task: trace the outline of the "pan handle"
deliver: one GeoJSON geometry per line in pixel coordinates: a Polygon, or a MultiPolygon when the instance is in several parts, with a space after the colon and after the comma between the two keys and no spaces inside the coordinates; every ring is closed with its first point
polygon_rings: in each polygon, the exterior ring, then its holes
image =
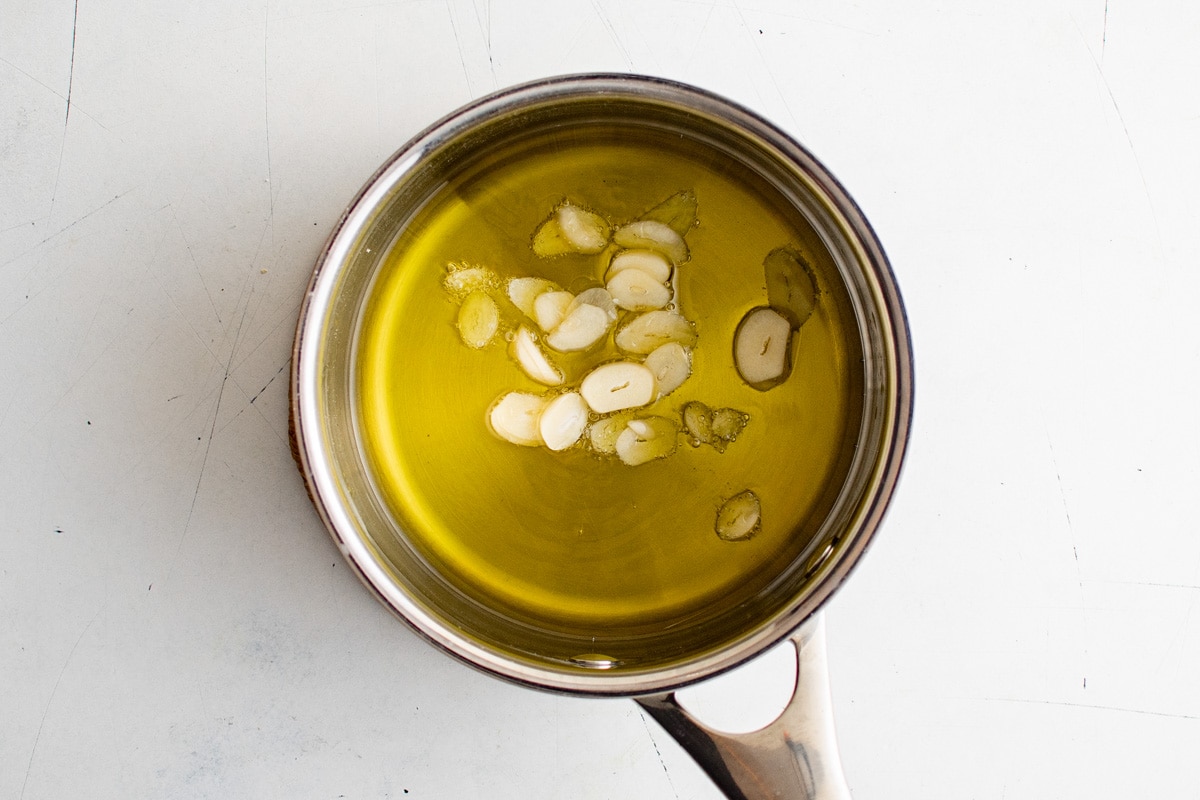
{"type": "Polygon", "coordinates": [[[851,800],[838,753],[830,697],[823,614],[818,613],[805,622],[791,637],[798,659],[797,680],[791,699],[779,718],[760,730],[744,734],[727,734],[707,727],[685,711],[677,701],[674,692],[636,698],[637,702],[687,750],[730,800],[851,800]]]}

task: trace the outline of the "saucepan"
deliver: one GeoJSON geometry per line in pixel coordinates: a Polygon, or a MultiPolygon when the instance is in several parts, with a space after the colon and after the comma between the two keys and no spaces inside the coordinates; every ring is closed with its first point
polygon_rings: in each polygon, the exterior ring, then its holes
{"type": "Polygon", "coordinates": [[[554,76],[475,100],[421,132],[380,166],[339,219],[318,260],[301,309],[294,349],[291,412],[295,454],[315,506],[342,554],[376,598],[435,647],[492,676],[553,693],[632,697],[688,750],[729,797],[848,798],[833,733],[820,611],[871,543],[897,483],[910,426],[913,385],[910,336],[900,296],[882,247],[855,202],[811,153],[770,122],[729,100],[678,82],[626,74],[554,76]],[[677,690],[730,670],[789,639],[797,652],[797,682],[791,702],[777,720],[753,734],[725,734],[698,721],[676,701],[677,690]]]}

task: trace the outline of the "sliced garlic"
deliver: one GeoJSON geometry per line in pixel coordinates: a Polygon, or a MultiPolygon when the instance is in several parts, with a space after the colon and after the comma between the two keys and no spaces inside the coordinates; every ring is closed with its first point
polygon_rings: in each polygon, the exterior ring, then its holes
{"type": "Polygon", "coordinates": [[[460,307],[457,317],[457,328],[465,344],[476,349],[481,349],[491,342],[497,332],[499,324],[499,310],[494,300],[483,290],[475,290],[468,294],[460,307]]]}
{"type": "Polygon", "coordinates": [[[548,386],[559,386],[565,380],[562,371],[553,365],[538,344],[532,331],[527,326],[523,325],[517,329],[510,347],[510,355],[531,379],[548,386]]]}
{"type": "Polygon", "coordinates": [[[629,249],[650,249],[661,253],[676,266],[688,260],[689,254],[687,246],[682,236],[665,223],[652,220],[641,220],[624,225],[613,232],[613,241],[621,247],[629,249]]]}
{"type": "Polygon", "coordinates": [[[655,310],[640,314],[621,327],[617,332],[615,342],[620,349],[628,353],[646,355],[662,345],[671,342],[675,342],[687,348],[695,347],[697,334],[689,321],[675,312],[663,310],[655,310]]]}
{"type": "Polygon", "coordinates": [[[588,406],[578,392],[567,392],[556,397],[548,402],[540,415],[538,427],[542,442],[552,451],[561,451],[575,444],[582,435],[588,424],[588,406]]]}
{"type": "Polygon", "coordinates": [[[576,296],[567,311],[568,314],[580,305],[591,305],[604,310],[610,322],[615,322],[617,318],[617,307],[609,291],[601,287],[597,287],[582,291],[576,296]]]}
{"type": "Polygon", "coordinates": [[[749,417],[746,413],[732,408],[721,408],[714,411],[700,401],[691,401],[683,406],[682,413],[684,427],[691,438],[692,445],[697,447],[703,444],[710,444],[719,452],[724,452],[728,445],[737,439],[748,423],[749,417]]]}
{"type": "Polygon", "coordinates": [[[562,322],[575,298],[570,292],[559,290],[552,290],[535,296],[533,307],[533,318],[545,333],[551,331],[562,322]]]}
{"type": "Polygon", "coordinates": [[[488,419],[491,430],[502,439],[515,444],[526,446],[539,446],[543,443],[539,429],[539,419],[547,403],[544,397],[527,393],[510,392],[497,400],[489,410],[488,419]]]}
{"type": "Polygon", "coordinates": [[[606,277],[610,280],[617,274],[626,269],[638,269],[652,276],[661,283],[665,283],[669,281],[673,268],[671,262],[659,252],[652,250],[635,249],[620,251],[613,256],[607,271],[606,277]]]}
{"type": "Polygon", "coordinates": [[[652,220],[664,223],[670,227],[681,236],[686,236],[687,232],[696,225],[698,201],[695,192],[691,190],[683,190],[667,198],[663,202],[641,215],[641,220],[652,220]]]}
{"type": "Polygon", "coordinates": [[[747,425],[749,416],[733,408],[721,408],[712,412],[711,430],[713,437],[728,442],[735,441],[747,425]]]}
{"type": "Polygon", "coordinates": [[[616,454],[616,445],[618,437],[625,429],[631,417],[627,414],[618,414],[603,418],[591,424],[588,431],[591,446],[593,450],[599,453],[609,455],[616,454]]]}
{"type": "Polygon", "coordinates": [[[671,289],[646,272],[636,268],[627,268],[612,276],[607,283],[607,289],[616,305],[627,310],[636,311],[644,311],[663,308],[669,303],[672,297],[671,289]]]}
{"type": "Polygon", "coordinates": [[[615,446],[617,455],[622,462],[630,466],[637,466],[671,454],[676,449],[678,429],[674,421],[660,416],[650,416],[629,421],[618,437],[615,446]]]}
{"type": "Polygon", "coordinates": [[[557,214],[553,214],[537,228],[533,236],[531,245],[534,252],[539,257],[548,258],[573,252],[573,247],[563,234],[559,224],[557,214]]]}
{"type": "Polygon", "coordinates": [[[691,374],[691,359],[689,350],[676,342],[669,342],[657,348],[648,355],[643,363],[655,375],[658,397],[666,396],[683,384],[691,374]]]}
{"type": "Polygon", "coordinates": [[[715,524],[716,533],[722,539],[728,541],[737,541],[749,538],[761,529],[761,507],[759,499],[753,491],[746,490],[725,501],[718,511],[715,524]]]}
{"type": "Polygon", "coordinates": [[[692,401],[684,405],[682,412],[685,429],[692,438],[693,447],[708,443],[712,440],[712,413],[709,407],[700,401],[692,401]]]}
{"type": "Polygon", "coordinates": [[[764,391],[783,381],[790,371],[790,344],[792,325],[788,319],[772,308],[760,307],[749,311],[739,324],[734,336],[734,360],[737,370],[745,382],[755,389],[764,391]]]}
{"type": "Polygon", "coordinates": [[[617,361],[598,366],[583,379],[579,390],[589,406],[593,411],[601,414],[644,406],[655,398],[656,389],[654,374],[644,365],[630,361],[617,361]]]}
{"type": "Polygon", "coordinates": [[[443,279],[443,288],[451,295],[457,299],[461,300],[474,291],[482,291],[490,289],[496,286],[499,280],[495,272],[485,267],[476,267],[454,264],[450,264],[446,275],[443,279]]]}
{"type": "Polygon", "coordinates": [[[815,309],[817,288],[811,271],[798,251],[790,247],[782,247],[769,252],[763,263],[769,304],[789,318],[793,327],[798,328],[806,322],[815,309]]]}
{"type": "Polygon", "coordinates": [[[709,443],[719,452],[723,453],[732,442],[736,441],[748,423],[750,417],[743,412],[730,408],[721,408],[713,411],[711,415],[711,435],[709,443]]]}
{"type": "Polygon", "coordinates": [[[610,231],[609,225],[600,215],[570,203],[565,203],[557,209],[557,222],[562,236],[578,253],[596,253],[607,247],[610,231]]]}
{"type": "Polygon", "coordinates": [[[587,349],[604,338],[610,327],[611,322],[606,312],[599,307],[587,304],[581,304],[570,311],[557,327],[547,335],[546,342],[548,346],[560,352],[573,352],[587,349]]]}
{"type": "Polygon", "coordinates": [[[524,314],[532,318],[534,317],[534,304],[537,297],[545,292],[561,291],[560,287],[553,282],[543,278],[535,277],[519,277],[509,280],[507,287],[508,296],[515,306],[524,314]]]}
{"type": "Polygon", "coordinates": [[[569,202],[561,205],[536,229],[532,242],[534,253],[541,257],[550,257],[571,253],[597,253],[607,245],[610,231],[608,224],[601,216],[569,202]]]}

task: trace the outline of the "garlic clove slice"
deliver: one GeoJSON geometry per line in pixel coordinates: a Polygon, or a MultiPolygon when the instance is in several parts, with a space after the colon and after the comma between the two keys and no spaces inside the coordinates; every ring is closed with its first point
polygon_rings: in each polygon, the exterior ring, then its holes
{"type": "Polygon", "coordinates": [[[617,361],[598,366],[585,377],[580,386],[580,392],[590,408],[597,413],[606,413],[644,406],[655,398],[656,390],[654,375],[646,366],[633,361],[617,361]]]}
{"type": "Polygon", "coordinates": [[[748,415],[733,408],[720,408],[712,412],[711,432],[714,437],[729,442],[735,441],[748,424],[748,415]]]}
{"type": "Polygon", "coordinates": [[[445,291],[456,299],[462,300],[475,291],[486,291],[496,286],[499,281],[498,275],[490,268],[461,264],[449,264],[447,268],[447,273],[444,277],[442,284],[445,291]]]}
{"type": "Polygon", "coordinates": [[[630,466],[637,466],[670,455],[676,449],[678,428],[672,420],[657,415],[630,420],[617,438],[616,445],[616,453],[622,462],[630,466]]]}
{"type": "Polygon", "coordinates": [[[538,344],[532,331],[523,324],[518,329],[510,346],[510,354],[527,376],[536,381],[548,386],[557,386],[563,382],[564,376],[561,370],[554,366],[538,344]]]}
{"type": "Polygon", "coordinates": [[[794,329],[803,325],[815,310],[818,291],[812,272],[799,252],[791,247],[781,247],[769,252],[763,263],[769,305],[789,318],[794,329]]]}
{"type": "Polygon", "coordinates": [[[687,348],[693,348],[697,341],[697,334],[689,321],[673,311],[661,310],[652,310],[638,315],[624,325],[617,331],[615,342],[619,349],[631,354],[646,355],[667,342],[675,342],[687,348]]]}
{"type": "Polygon", "coordinates": [[[726,500],[718,511],[715,524],[716,533],[722,539],[728,541],[746,540],[761,530],[761,506],[758,496],[752,491],[746,490],[726,500]]]}
{"type": "Polygon", "coordinates": [[[542,441],[551,451],[560,451],[569,448],[579,440],[588,424],[588,407],[581,395],[576,392],[567,392],[550,400],[540,414],[538,429],[542,441]]]}
{"type": "Polygon", "coordinates": [[[616,305],[627,310],[636,311],[644,311],[663,308],[669,303],[672,297],[671,289],[646,272],[636,268],[627,268],[612,276],[607,283],[607,289],[616,305]]]}
{"type": "Polygon", "coordinates": [[[541,258],[549,258],[566,254],[572,252],[572,246],[562,233],[558,222],[557,215],[552,215],[535,230],[531,244],[534,253],[541,258]]]}
{"type": "Polygon", "coordinates": [[[734,337],[734,363],[743,380],[753,388],[764,391],[782,382],[790,372],[790,346],[792,326],[790,321],[776,310],[768,307],[758,307],[748,312],[739,324],[734,337]]]}
{"type": "Polygon", "coordinates": [[[617,274],[626,269],[638,269],[652,276],[658,281],[665,284],[669,281],[673,268],[671,262],[661,253],[654,250],[638,249],[618,251],[613,257],[609,265],[606,276],[609,280],[617,274]]]}
{"type": "Polygon", "coordinates": [[[490,408],[488,414],[489,427],[497,436],[511,443],[526,446],[539,446],[543,443],[539,429],[539,422],[541,414],[546,405],[546,399],[540,396],[526,393],[510,392],[497,400],[490,408]]]}
{"type": "Polygon", "coordinates": [[[618,313],[614,299],[606,288],[596,287],[579,292],[568,309],[568,314],[580,305],[591,305],[603,310],[609,318],[610,323],[616,321],[618,313]]]}
{"type": "Polygon", "coordinates": [[[516,307],[525,315],[534,318],[534,304],[537,297],[545,292],[561,291],[561,287],[549,280],[537,277],[518,277],[509,280],[507,286],[507,295],[516,307]]]}
{"type": "Polygon", "coordinates": [[[657,221],[666,224],[681,236],[686,236],[689,230],[696,225],[698,202],[695,192],[691,190],[683,190],[667,198],[662,202],[641,215],[640,219],[657,221]]]}
{"type": "Polygon", "coordinates": [[[610,327],[610,320],[606,312],[599,307],[587,304],[581,304],[573,309],[546,337],[546,342],[549,347],[560,352],[571,352],[585,350],[604,338],[610,327]]]}
{"type": "Polygon", "coordinates": [[[558,208],[556,214],[559,231],[575,252],[590,254],[599,252],[607,246],[611,229],[606,220],[598,214],[568,202],[558,208]]]}
{"type": "Polygon", "coordinates": [[[657,390],[657,397],[661,398],[673,392],[687,380],[691,373],[691,352],[676,342],[668,342],[649,353],[643,363],[655,375],[657,390]]]}
{"type": "Polygon", "coordinates": [[[575,297],[570,292],[559,290],[554,290],[539,294],[535,298],[533,304],[533,318],[545,333],[553,330],[564,320],[575,297]]]}
{"type": "Polygon", "coordinates": [[[601,454],[612,455],[616,454],[616,443],[619,436],[623,432],[631,418],[628,414],[617,414],[596,421],[591,424],[588,431],[590,443],[593,450],[601,454]]]}
{"type": "Polygon", "coordinates": [[[697,446],[711,442],[713,437],[712,424],[713,415],[711,409],[705,404],[699,401],[691,401],[684,405],[682,412],[684,427],[692,438],[692,445],[697,446]]]}
{"type": "Polygon", "coordinates": [[[662,253],[674,266],[688,261],[689,251],[682,236],[665,223],[652,220],[641,220],[624,225],[613,232],[613,242],[626,249],[649,249],[662,253]]]}
{"type": "Polygon", "coordinates": [[[495,301],[483,290],[475,290],[468,294],[459,309],[456,325],[462,340],[470,347],[481,350],[492,341],[499,327],[499,310],[495,301]]]}

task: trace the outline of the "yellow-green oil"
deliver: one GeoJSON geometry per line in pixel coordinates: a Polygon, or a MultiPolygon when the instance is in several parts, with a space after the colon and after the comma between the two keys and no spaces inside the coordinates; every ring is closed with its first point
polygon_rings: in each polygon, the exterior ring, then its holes
{"type": "MultiPolygon", "coordinates": [[[[358,431],[375,485],[418,552],[465,594],[532,624],[582,631],[631,625],[668,626],[765,585],[806,548],[844,478],[861,416],[861,357],[853,318],[831,261],[808,224],[766,185],[717,151],[667,135],[631,137],[603,129],[562,133],[525,142],[452,176],[398,237],[375,280],[359,324],[355,361],[358,431]],[[448,264],[482,265],[504,278],[539,275],[575,292],[601,284],[604,265],[595,254],[541,259],[531,251],[531,234],[564,198],[602,213],[615,223],[628,221],[683,188],[695,190],[699,222],[686,236],[692,258],[676,270],[676,304],[699,332],[690,379],[644,411],[677,419],[686,401],[738,409],[750,417],[744,432],[724,451],[691,444],[682,432],[674,454],[634,468],[579,446],[563,452],[511,444],[490,433],[485,416],[496,398],[509,391],[548,392],[523,374],[508,353],[504,333],[520,322],[508,308],[497,340],[481,351],[466,347],[455,328],[457,304],[441,287],[448,264]],[[819,283],[818,309],[793,337],[791,376],[765,393],[744,385],[733,364],[733,334],[746,311],[767,303],[762,263],[769,250],[789,244],[806,254],[819,283]],[[717,511],[726,499],[749,488],[761,498],[762,529],[747,541],[722,541],[713,530],[717,511]]],[[[589,367],[612,356],[611,337],[603,352],[561,359],[574,386],[589,367]]]]}

